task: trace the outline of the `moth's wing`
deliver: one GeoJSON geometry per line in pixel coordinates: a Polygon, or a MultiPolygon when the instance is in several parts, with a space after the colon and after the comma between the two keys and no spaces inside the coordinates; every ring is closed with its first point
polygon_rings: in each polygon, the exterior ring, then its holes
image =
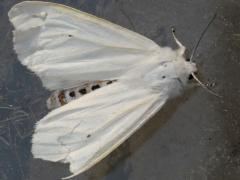
{"type": "Polygon", "coordinates": [[[77,86],[83,82],[107,79],[115,79],[143,60],[149,58],[159,46],[149,39],[141,35],[107,21],[69,7],[53,3],[32,1],[27,1],[15,5],[9,12],[9,18],[15,28],[14,35],[14,47],[20,61],[39,76],[47,89],[52,90],[68,88],[77,86]]]}
{"type": "Polygon", "coordinates": [[[32,152],[35,158],[39,158],[55,162],[60,161],[66,163],[70,163],[70,170],[73,174],[71,177],[76,175],[88,169],[106,156],[124,141],[138,129],[155,113],[162,107],[166,100],[166,96],[158,93],[154,93],[150,90],[143,87],[134,85],[134,88],[121,82],[117,82],[86,95],[81,98],[71,102],[68,104],[51,112],[37,123],[35,131],[32,141],[32,152]]]}

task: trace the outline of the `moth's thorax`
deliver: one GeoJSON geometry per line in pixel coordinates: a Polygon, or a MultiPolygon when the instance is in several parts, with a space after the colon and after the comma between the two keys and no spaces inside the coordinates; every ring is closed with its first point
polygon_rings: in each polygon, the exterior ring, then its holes
{"type": "Polygon", "coordinates": [[[174,60],[168,60],[164,61],[164,60],[160,61],[154,68],[145,75],[144,80],[149,86],[150,84],[151,88],[157,92],[162,93],[164,92],[166,94],[170,97],[173,97],[178,95],[183,91],[189,80],[188,79],[189,75],[197,70],[195,64],[190,62],[185,61],[183,57],[180,57],[174,60]]]}

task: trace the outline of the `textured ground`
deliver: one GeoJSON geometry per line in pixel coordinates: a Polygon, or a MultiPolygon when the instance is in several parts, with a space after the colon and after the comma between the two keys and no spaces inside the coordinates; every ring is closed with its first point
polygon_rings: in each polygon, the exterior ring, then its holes
{"type": "MultiPolygon", "coordinates": [[[[216,83],[214,90],[223,96],[221,99],[214,97],[199,87],[187,92],[180,98],[170,102],[153,118],[141,129],[109,156],[97,165],[82,175],[77,176],[74,180],[168,180],[240,180],[240,91],[239,87],[240,69],[240,4],[239,0],[115,0],[111,1],[105,0],[56,0],[52,2],[62,3],[96,15],[133,30],[150,38],[161,45],[175,47],[170,31],[170,26],[175,26],[179,37],[190,51],[204,28],[216,11],[218,16],[207,32],[198,49],[195,60],[198,65],[202,79],[206,82],[212,82],[216,83]]],[[[0,180],[56,180],[68,174],[66,165],[33,159],[30,152],[30,141],[35,122],[47,113],[45,102],[49,94],[42,86],[40,80],[18,62],[12,47],[12,27],[8,21],[7,14],[9,8],[21,0],[0,0],[0,115],[0,180]]]]}

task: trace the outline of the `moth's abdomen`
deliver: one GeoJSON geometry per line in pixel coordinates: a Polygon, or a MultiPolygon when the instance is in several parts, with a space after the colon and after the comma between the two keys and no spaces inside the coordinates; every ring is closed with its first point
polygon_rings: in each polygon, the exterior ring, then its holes
{"type": "Polygon", "coordinates": [[[96,90],[100,88],[111,84],[117,81],[115,80],[108,80],[104,81],[98,81],[90,82],[78,87],[62,90],[58,90],[54,91],[48,99],[47,101],[47,105],[48,109],[54,109],[62,106],[89,93],[96,90]]]}

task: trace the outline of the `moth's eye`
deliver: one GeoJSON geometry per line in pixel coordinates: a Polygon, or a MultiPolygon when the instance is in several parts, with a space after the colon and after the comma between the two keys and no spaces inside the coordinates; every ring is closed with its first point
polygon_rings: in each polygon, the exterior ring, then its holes
{"type": "Polygon", "coordinates": [[[186,58],[186,61],[189,62],[190,60],[190,58],[186,58]]]}
{"type": "Polygon", "coordinates": [[[188,77],[189,80],[192,80],[193,78],[192,74],[191,73],[188,77]]]}

